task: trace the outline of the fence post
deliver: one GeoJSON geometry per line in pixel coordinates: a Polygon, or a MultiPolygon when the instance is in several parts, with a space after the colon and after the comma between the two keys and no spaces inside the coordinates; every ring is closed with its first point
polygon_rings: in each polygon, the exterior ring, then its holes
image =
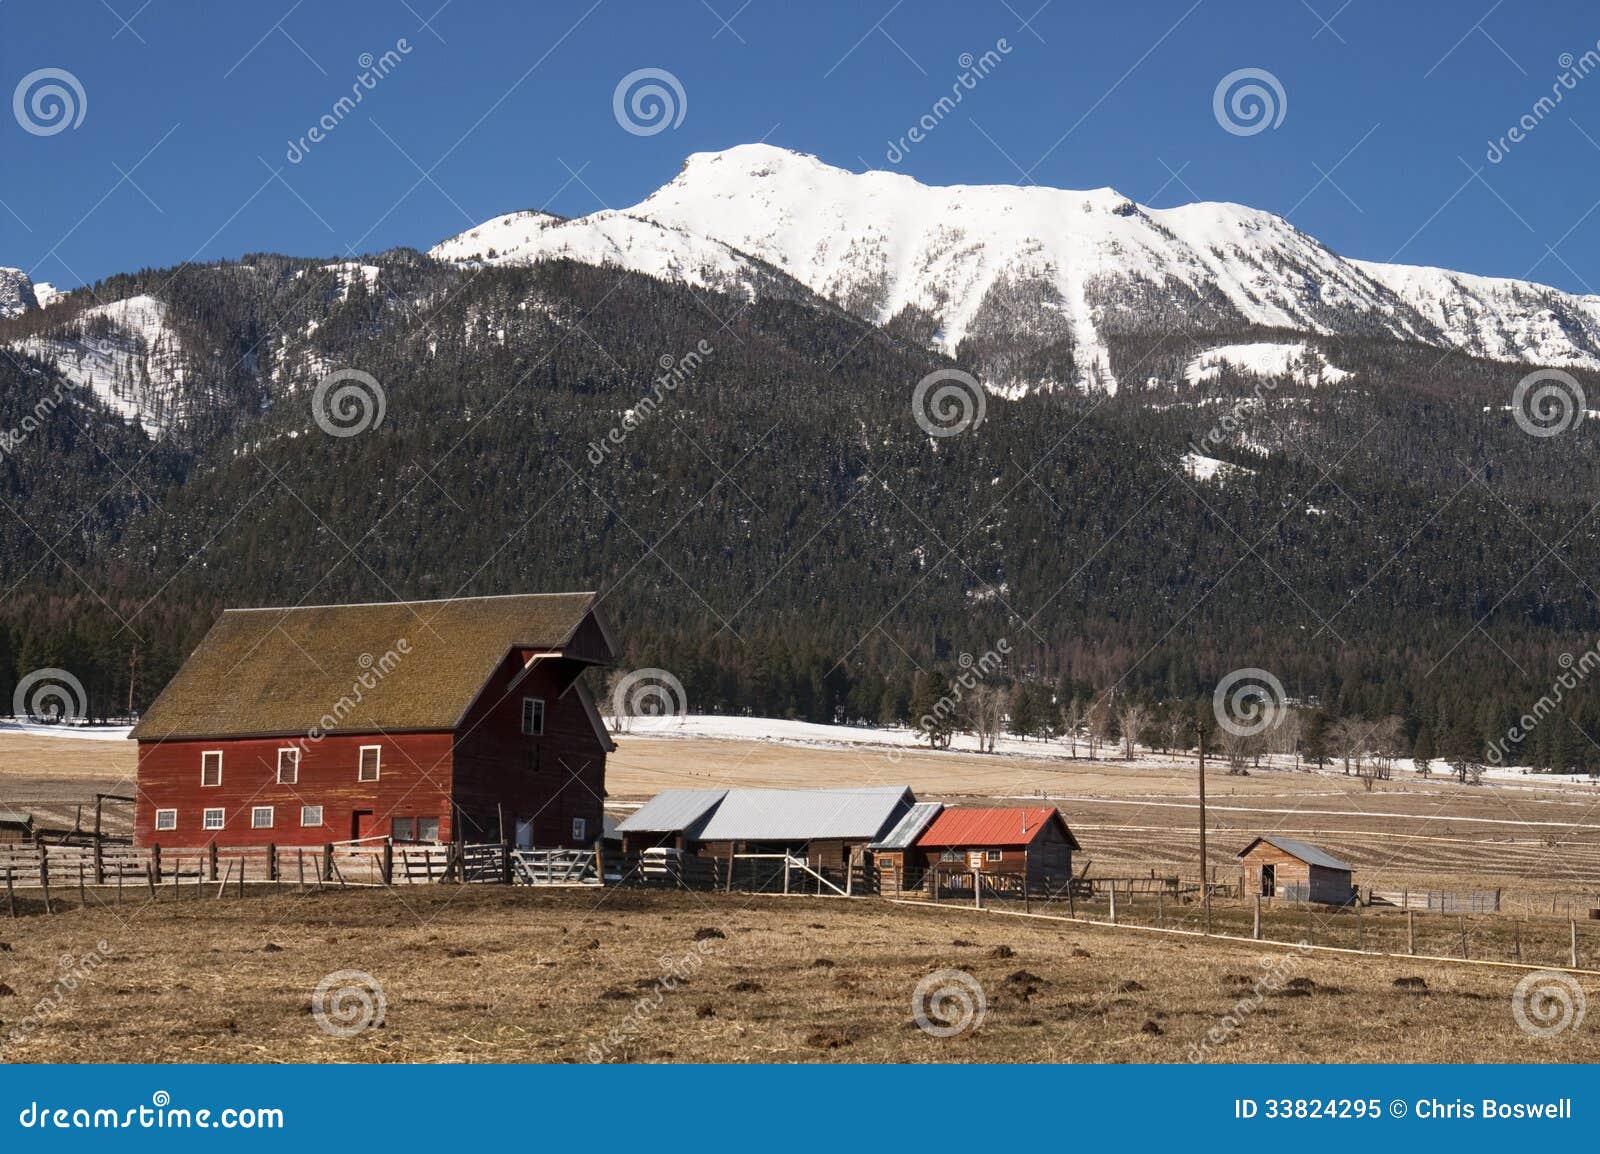
{"type": "Polygon", "coordinates": [[[52,913],[49,888],[49,876],[48,853],[45,845],[42,841],[38,843],[38,853],[40,880],[45,908],[47,914],[52,913]]]}
{"type": "Polygon", "coordinates": [[[333,881],[333,844],[325,843],[323,849],[323,864],[321,880],[329,882],[333,881]]]}
{"type": "MultiPolygon", "coordinates": [[[[104,863],[101,837],[97,827],[93,849],[93,869],[96,887],[104,886],[104,863]]],[[[97,822],[98,820],[98,806],[97,808],[97,822]]]]}
{"type": "Polygon", "coordinates": [[[12,864],[8,861],[6,867],[6,889],[9,914],[12,918],[17,917],[16,913],[12,864]]]}
{"type": "Polygon", "coordinates": [[[298,892],[303,894],[306,889],[306,879],[303,847],[299,847],[297,852],[298,892]]]}
{"type": "Polygon", "coordinates": [[[382,879],[384,886],[389,887],[393,884],[394,850],[392,839],[386,839],[383,846],[381,868],[382,879]]]}
{"type": "Polygon", "coordinates": [[[1363,924],[1361,908],[1358,900],[1355,911],[1356,915],[1356,947],[1358,951],[1364,950],[1364,941],[1363,924]]]}
{"type": "Polygon", "coordinates": [[[86,909],[87,905],[84,864],[80,854],[77,864],[77,877],[80,900],[80,908],[86,909]]]}
{"type": "Polygon", "coordinates": [[[975,868],[972,872],[973,876],[974,894],[974,908],[981,910],[983,907],[982,884],[982,874],[981,870],[975,868]]]}
{"type": "Polygon", "coordinates": [[[1577,921],[1574,919],[1570,921],[1570,963],[1572,968],[1576,969],[1579,964],[1577,921]]]}
{"type": "Polygon", "coordinates": [[[218,850],[216,841],[212,840],[208,846],[208,880],[214,882],[218,880],[218,850]]]}
{"type": "Polygon", "coordinates": [[[1522,960],[1522,954],[1520,940],[1520,921],[1513,921],[1513,950],[1515,960],[1519,962],[1522,960]]]}
{"type": "Polygon", "coordinates": [[[154,858],[147,860],[145,870],[150,899],[153,903],[156,899],[157,895],[154,867],[154,858]]]}
{"type": "Polygon", "coordinates": [[[502,883],[508,886],[513,885],[513,872],[512,843],[508,840],[502,840],[500,848],[502,869],[502,883]]]}
{"type": "Polygon", "coordinates": [[[1253,932],[1253,939],[1260,940],[1262,936],[1262,925],[1261,914],[1262,908],[1260,895],[1256,895],[1254,905],[1253,932]]]}
{"type": "Polygon", "coordinates": [[[1110,884],[1108,889],[1109,905],[1109,920],[1112,925],[1118,924],[1116,897],[1116,888],[1114,880],[1110,884]]]}
{"type": "Polygon", "coordinates": [[[267,844],[268,866],[268,880],[275,882],[278,880],[277,849],[276,842],[267,844]]]}
{"type": "Polygon", "coordinates": [[[1031,912],[1029,877],[1029,871],[1026,862],[1022,877],[1022,881],[1025,913],[1031,912]]]}
{"type": "Polygon", "coordinates": [[[604,837],[597,839],[594,844],[594,858],[597,881],[603,887],[605,883],[604,837]]]}
{"type": "MultiPolygon", "coordinates": [[[[150,862],[153,870],[154,884],[159,885],[162,874],[162,858],[160,845],[157,843],[152,845],[150,862]]],[[[152,897],[156,896],[153,888],[152,897]]]]}
{"type": "Polygon", "coordinates": [[[1164,886],[1157,887],[1157,923],[1158,927],[1164,927],[1164,886]]]}
{"type": "Polygon", "coordinates": [[[786,896],[790,894],[791,874],[791,860],[786,851],[783,866],[783,888],[782,892],[786,896]]]}
{"type": "Polygon", "coordinates": [[[243,900],[245,893],[246,856],[242,851],[239,860],[238,897],[243,900]]]}
{"type": "Polygon", "coordinates": [[[1407,920],[1407,940],[1408,954],[1415,955],[1416,951],[1415,942],[1415,934],[1414,911],[1407,908],[1406,912],[1407,920]]]}

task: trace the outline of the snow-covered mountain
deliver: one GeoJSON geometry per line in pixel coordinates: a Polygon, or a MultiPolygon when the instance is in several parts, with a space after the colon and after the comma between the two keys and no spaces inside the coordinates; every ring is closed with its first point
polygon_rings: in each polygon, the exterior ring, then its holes
{"type": "Polygon", "coordinates": [[[13,343],[13,348],[41,360],[53,361],[63,376],[90,391],[114,412],[139,421],[153,434],[182,418],[180,394],[187,375],[187,363],[179,336],[168,323],[168,306],[156,297],[141,295],[86,310],[60,334],[30,337],[13,343]]]}
{"type": "Polygon", "coordinates": [[[0,267],[0,319],[18,315],[39,307],[34,285],[30,278],[20,269],[0,267]]]}
{"type": "Polygon", "coordinates": [[[1055,384],[1052,351],[1069,351],[1073,384],[1115,387],[1105,341],[1114,334],[1139,331],[1216,331],[1258,324],[1316,334],[1372,333],[1511,360],[1600,368],[1600,303],[1540,285],[1345,259],[1272,213],[1228,203],[1198,203],[1170,209],[1148,209],[1109,188],[1085,191],[999,185],[931,187],[894,172],[851,173],[814,157],[766,145],[743,145],[720,152],[693,154],[673,180],[634,207],[566,221],[534,212],[499,218],[434,248],[440,259],[527,262],[558,256],[616,264],[694,284],[757,288],[745,257],[774,266],[827,299],[878,324],[900,321],[934,346],[980,365],[990,386],[1003,391],[1055,384]]]}

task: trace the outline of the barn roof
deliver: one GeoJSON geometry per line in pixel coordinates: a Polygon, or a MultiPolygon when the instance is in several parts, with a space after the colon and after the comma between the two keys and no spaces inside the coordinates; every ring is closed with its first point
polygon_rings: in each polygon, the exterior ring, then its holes
{"type": "Polygon", "coordinates": [[[1055,807],[1001,807],[997,808],[946,808],[918,839],[916,845],[930,847],[995,846],[1025,846],[1031,844],[1045,826],[1053,822],[1058,822],[1067,840],[1074,849],[1082,849],[1055,807]]]}
{"type": "Polygon", "coordinates": [[[1323,850],[1306,842],[1274,836],[1259,836],[1236,855],[1242,858],[1252,851],[1257,845],[1264,842],[1310,865],[1345,871],[1353,871],[1353,867],[1323,850]]]}
{"type": "Polygon", "coordinates": [[[874,840],[891,828],[916,801],[907,785],[846,789],[789,790],[767,789],[730,789],[696,837],[705,841],[807,841],[823,839],[874,840]]]}
{"type": "Polygon", "coordinates": [[[596,593],[581,592],[345,605],[225,610],[131,733],[137,741],[284,735],[312,731],[350,733],[454,729],[507,654],[518,649],[564,654],[585,622],[593,620],[574,656],[586,661],[611,661],[614,649],[595,610],[596,593]]]}
{"type": "Polygon", "coordinates": [[[703,790],[677,789],[663,791],[648,801],[639,809],[619,823],[618,830],[623,833],[667,833],[692,832],[725,797],[727,790],[703,790]]]}
{"type": "Polygon", "coordinates": [[[911,807],[894,827],[878,841],[869,846],[875,850],[903,850],[911,847],[926,827],[945,808],[941,802],[918,802],[911,807]]]}

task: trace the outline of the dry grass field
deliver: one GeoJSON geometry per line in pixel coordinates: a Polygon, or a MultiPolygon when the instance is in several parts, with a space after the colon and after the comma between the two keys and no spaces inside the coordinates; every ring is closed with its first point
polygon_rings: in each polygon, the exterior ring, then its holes
{"type": "MultiPolygon", "coordinates": [[[[1519,1030],[1510,1008],[1520,971],[1424,960],[1297,951],[1236,941],[1144,933],[1125,924],[1200,927],[1196,908],[1124,899],[1120,929],[881,902],[607,890],[537,892],[472,886],[276,895],[261,886],[244,897],[128,891],[119,907],[109,893],[57,894],[63,912],[46,918],[28,896],[16,921],[0,917],[0,1034],[7,1060],[461,1060],[1185,1061],[1214,1028],[1224,1036],[1206,1055],[1217,1061],[1600,1061],[1594,1024],[1544,1040],[1519,1030]],[[326,974],[351,968],[372,974],[388,999],[384,1025],[345,1039],[327,1034],[310,1011],[315,986],[326,974]],[[948,967],[974,975],[988,1004],[981,1028],[934,1038],[912,1022],[913,991],[926,975],[948,967]],[[35,1010],[60,977],[60,958],[82,958],[105,940],[109,959],[45,1015],[35,1010]],[[687,980],[667,990],[662,977],[689,969],[687,980]],[[1263,974],[1295,985],[1262,992],[1263,974]]],[[[1216,767],[1208,776],[1212,858],[1226,878],[1231,854],[1260,832],[1307,838],[1355,862],[1358,882],[1382,889],[1506,888],[1509,916],[1417,917],[1417,953],[1566,963],[1569,907],[1578,913],[1582,963],[1600,966],[1600,925],[1582,916],[1600,901],[1600,789],[1518,782],[1469,787],[1407,776],[1368,790],[1344,775],[1277,771],[1232,778],[1216,767]]],[[[667,787],[721,785],[806,786],[908,783],[923,797],[955,801],[1048,797],[1065,812],[1098,876],[1194,871],[1197,817],[1193,761],[1168,766],[714,739],[624,736],[608,767],[610,802],[620,811],[667,787]]],[[[0,806],[29,809],[51,824],[69,824],[95,791],[129,792],[135,760],[131,743],[0,734],[0,806]]],[[[1265,936],[1404,953],[1405,916],[1370,909],[1364,916],[1268,908],[1265,936]]],[[[1249,937],[1252,905],[1216,902],[1215,930],[1249,937]]],[[[1104,920],[1105,902],[1078,912],[1104,920]]],[[[1033,912],[1067,912],[1035,899],[1033,912]]]]}
{"type": "MultiPolygon", "coordinates": [[[[1598,1061],[1600,1036],[1591,1025],[1538,1039],[1518,1029],[1510,1007],[1516,971],[1296,952],[1217,940],[1179,939],[949,908],[909,908],[878,901],[658,892],[422,887],[412,890],[172,900],[2,921],[0,1036],[23,1032],[4,1056],[13,1061],[959,1061],[1182,1062],[1209,1035],[1220,1039],[1201,1057],[1223,1061],[1598,1061]],[[981,1023],[950,1037],[933,1037],[914,1024],[913,992],[924,977],[947,967],[966,971],[981,985],[986,1007],[981,1023]],[[381,986],[386,1004],[382,1024],[345,1038],[327,1034],[312,1011],[313,991],[326,974],[362,970],[381,986]],[[26,1021],[68,957],[81,957],[103,939],[109,956],[37,1023],[26,1021]]],[[[955,1007],[935,1004],[931,1021],[954,1025],[955,1007]]],[[[1600,992],[1600,979],[1583,979],[1590,999],[1600,992]]]]}

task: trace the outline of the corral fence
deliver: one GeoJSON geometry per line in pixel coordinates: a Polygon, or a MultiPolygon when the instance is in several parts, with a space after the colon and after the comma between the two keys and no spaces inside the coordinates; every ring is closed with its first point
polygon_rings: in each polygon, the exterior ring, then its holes
{"type": "Polygon", "coordinates": [[[529,885],[599,885],[605,867],[601,849],[525,849],[506,844],[395,843],[385,837],[304,847],[270,845],[230,847],[214,843],[201,847],[47,844],[40,842],[0,846],[0,867],[8,913],[17,916],[17,891],[40,891],[46,912],[53,912],[52,895],[76,894],[84,903],[92,886],[102,901],[136,897],[142,890],[149,898],[170,890],[179,896],[246,894],[246,886],[293,887],[299,891],[441,883],[529,885]]]}

